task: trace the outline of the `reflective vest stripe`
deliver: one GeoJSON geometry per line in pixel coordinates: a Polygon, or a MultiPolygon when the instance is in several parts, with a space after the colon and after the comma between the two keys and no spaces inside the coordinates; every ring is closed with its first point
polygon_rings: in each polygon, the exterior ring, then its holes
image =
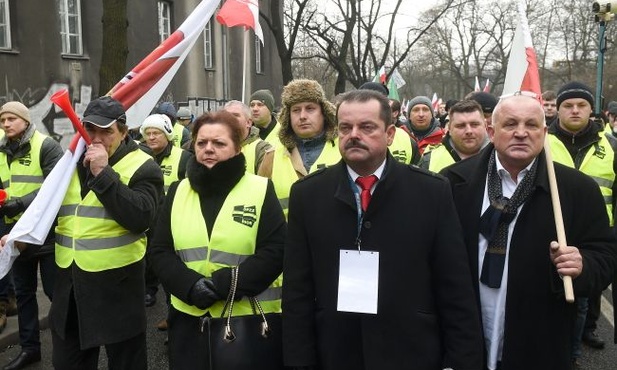
{"type": "Polygon", "coordinates": [[[612,188],[614,182],[607,179],[602,178],[595,176],[590,176],[599,186],[608,188],[612,188]]]}
{"type": "Polygon", "coordinates": [[[282,297],[282,287],[278,286],[280,287],[270,287],[255,297],[261,302],[262,301],[267,301],[280,300],[282,297]]]}
{"type": "Polygon", "coordinates": [[[411,138],[407,132],[397,126],[392,144],[389,146],[389,150],[393,157],[398,161],[405,164],[410,164],[413,156],[413,148],[411,142],[411,138]]]}
{"type": "Polygon", "coordinates": [[[103,207],[93,206],[79,206],[75,204],[71,205],[62,205],[57,216],[61,217],[65,216],[74,215],[80,217],[85,217],[103,219],[112,219],[111,215],[103,207]]]}
{"type": "Polygon", "coordinates": [[[11,177],[11,181],[16,182],[29,183],[38,184],[42,184],[44,180],[44,176],[40,175],[41,176],[27,175],[12,175],[11,177]]]}
{"type": "Polygon", "coordinates": [[[114,237],[91,239],[73,239],[72,237],[59,234],[56,235],[56,244],[59,246],[69,248],[75,248],[75,250],[80,250],[85,251],[109,249],[115,248],[136,242],[137,241],[144,237],[144,234],[138,234],[130,233],[118,237],[114,237]]]}
{"type": "Polygon", "coordinates": [[[204,247],[193,248],[189,249],[176,250],[176,254],[179,256],[182,261],[186,263],[199,261],[207,259],[208,248],[204,246],[204,247]]]}

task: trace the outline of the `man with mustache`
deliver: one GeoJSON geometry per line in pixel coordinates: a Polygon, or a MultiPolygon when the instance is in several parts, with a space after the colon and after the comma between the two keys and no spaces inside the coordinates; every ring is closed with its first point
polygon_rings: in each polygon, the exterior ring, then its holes
{"type": "MultiPolygon", "coordinates": [[[[574,81],[566,84],[559,89],[556,100],[557,106],[557,120],[548,128],[551,152],[555,161],[577,169],[593,178],[598,184],[604,198],[610,226],[614,228],[615,191],[616,191],[615,175],[617,167],[617,143],[615,138],[605,134],[603,125],[591,117],[594,104],[594,98],[591,88],[582,83],[574,81]]],[[[597,287],[588,297],[577,297],[578,316],[573,354],[574,360],[581,356],[580,345],[581,341],[591,347],[598,349],[604,348],[604,341],[595,333],[596,325],[600,312],[601,291],[607,287],[597,287]]]]}
{"type": "Polygon", "coordinates": [[[441,177],[424,170],[398,162],[387,150],[395,135],[388,98],[376,91],[360,89],[348,92],[341,97],[337,108],[339,148],[343,161],[300,180],[292,186],[289,209],[288,234],[284,254],[283,315],[283,341],[285,365],[297,369],[344,370],[413,369],[424,370],[447,369],[482,369],[482,341],[478,307],[475,300],[461,230],[448,183],[441,177]]]}

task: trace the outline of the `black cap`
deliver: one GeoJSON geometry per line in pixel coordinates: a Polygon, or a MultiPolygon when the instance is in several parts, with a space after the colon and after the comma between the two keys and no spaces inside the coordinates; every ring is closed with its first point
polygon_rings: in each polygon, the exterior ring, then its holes
{"type": "Polygon", "coordinates": [[[126,123],[126,113],[121,103],[109,96],[104,96],[91,101],[86,108],[82,121],[93,124],[101,128],[107,128],[117,121],[123,124],[126,123]]]}
{"type": "Polygon", "coordinates": [[[172,102],[162,102],[158,107],[156,111],[156,113],[160,114],[164,114],[168,116],[172,122],[173,125],[177,119],[177,111],[172,102]]]}

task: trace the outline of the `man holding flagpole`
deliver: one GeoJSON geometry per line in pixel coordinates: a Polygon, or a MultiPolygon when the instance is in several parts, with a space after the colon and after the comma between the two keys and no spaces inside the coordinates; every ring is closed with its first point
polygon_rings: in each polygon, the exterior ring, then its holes
{"type": "Polygon", "coordinates": [[[543,147],[547,130],[542,106],[536,98],[524,95],[502,98],[495,109],[492,124],[488,129],[492,144],[476,156],[449,166],[441,172],[449,179],[463,230],[477,298],[480,304],[486,351],[486,368],[492,370],[511,370],[528,369],[561,370],[571,369],[572,330],[576,314],[576,305],[566,302],[561,277],[570,276],[573,280],[575,295],[584,295],[595,287],[607,284],[612,280],[615,259],[614,237],[609,227],[605,205],[596,183],[578,171],[556,163],[554,167],[568,245],[557,244],[557,229],[552,204],[549,171],[543,147]]]}
{"type": "Polygon", "coordinates": [[[143,298],[145,293],[144,258],[146,247],[145,232],[153,222],[160,201],[163,195],[163,179],[159,166],[127,136],[128,127],[124,107],[112,97],[103,97],[91,101],[84,113],[83,123],[92,143],[75,169],[58,215],[58,225],[56,229],[56,262],[58,270],[50,314],[53,349],[52,361],[55,369],[97,369],[100,346],[105,346],[110,369],[147,369],[145,330],[146,316],[143,298]]]}

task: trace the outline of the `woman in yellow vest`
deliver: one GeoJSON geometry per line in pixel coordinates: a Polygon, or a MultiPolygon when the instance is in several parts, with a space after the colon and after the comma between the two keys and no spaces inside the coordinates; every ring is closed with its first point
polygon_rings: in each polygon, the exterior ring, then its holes
{"type": "Polygon", "coordinates": [[[245,157],[241,152],[242,128],[234,116],[225,111],[204,114],[196,119],[192,134],[195,154],[188,162],[186,179],[171,185],[154,230],[149,256],[153,268],[163,285],[172,295],[168,321],[170,369],[208,369],[207,339],[200,331],[200,317],[207,315],[218,317],[222,314],[224,302],[229,292],[232,266],[240,266],[237,293],[243,298],[234,303],[233,316],[253,314],[248,297],[257,296],[265,312],[280,312],[281,280],[284,241],[286,230],[285,220],[271,181],[265,178],[246,173],[245,157]]]}

